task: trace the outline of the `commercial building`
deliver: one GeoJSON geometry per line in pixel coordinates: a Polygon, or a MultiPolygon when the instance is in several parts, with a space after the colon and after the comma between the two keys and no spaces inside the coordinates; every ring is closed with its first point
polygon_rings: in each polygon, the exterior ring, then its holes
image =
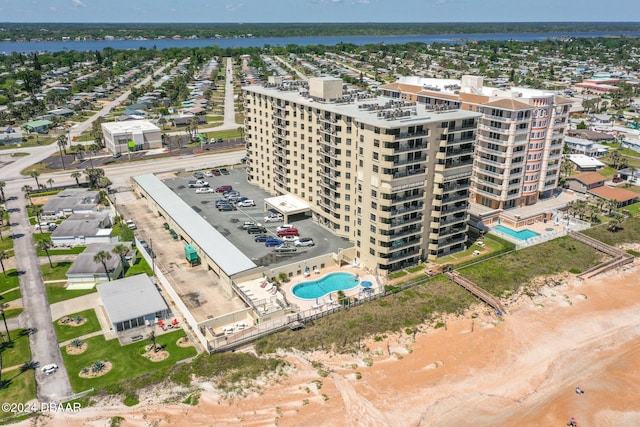
{"type": "Polygon", "coordinates": [[[461,80],[408,77],[381,87],[383,94],[402,101],[416,102],[437,110],[452,108],[482,113],[478,127],[478,138],[475,155],[471,193],[474,202],[490,209],[508,209],[534,204],[541,198],[550,197],[558,186],[565,131],[567,127],[571,101],[548,91],[526,88],[514,87],[507,89],[485,86],[482,77],[464,75],[461,80]]]}
{"type": "Polygon", "coordinates": [[[477,124],[481,114],[462,110],[434,111],[416,103],[345,90],[341,79],[323,77],[310,79],[308,84],[293,82],[244,87],[245,124],[248,158],[248,181],[275,195],[291,194],[310,205],[314,220],[341,236],[355,242],[355,258],[364,265],[383,274],[420,262],[464,250],[467,238],[468,202],[477,124]]]}
{"type": "Polygon", "coordinates": [[[148,121],[142,120],[130,120],[132,121],[110,122],[101,124],[105,146],[108,150],[114,154],[122,154],[131,151],[148,150],[162,147],[162,136],[161,129],[148,121]]]}

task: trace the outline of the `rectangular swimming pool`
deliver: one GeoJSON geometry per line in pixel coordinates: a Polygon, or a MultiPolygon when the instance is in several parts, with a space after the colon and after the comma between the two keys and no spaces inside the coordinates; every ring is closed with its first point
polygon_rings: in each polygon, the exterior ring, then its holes
{"type": "Polygon", "coordinates": [[[501,233],[502,233],[519,240],[526,240],[535,236],[539,236],[539,233],[533,231],[528,229],[521,230],[517,231],[501,225],[497,225],[491,229],[501,233]]]}

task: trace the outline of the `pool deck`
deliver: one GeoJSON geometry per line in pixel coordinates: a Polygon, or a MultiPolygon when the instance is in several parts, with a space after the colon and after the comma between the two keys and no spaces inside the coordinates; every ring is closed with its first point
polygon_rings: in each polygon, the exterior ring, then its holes
{"type": "MultiPolygon", "coordinates": [[[[360,281],[369,281],[373,284],[373,288],[375,292],[381,291],[378,288],[378,283],[374,275],[365,272],[361,267],[347,266],[342,267],[334,266],[328,266],[321,269],[316,273],[313,272],[307,277],[300,275],[292,277],[291,280],[281,285],[282,292],[286,293],[287,300],[292,303],[297,305],[301,311],[312,309],[327,309],[337,304],[337,291],[323,297],[317,299],[303,299],[294,295],[292,291],[293,287],[301,283],[317,280],[330,273],[337,272],[347,272],[357,275],[360,281]]],[[[351,297],[358,296],[363,287],[359,285],[349,290],[344,291],[345,295],[351,297]]]]}

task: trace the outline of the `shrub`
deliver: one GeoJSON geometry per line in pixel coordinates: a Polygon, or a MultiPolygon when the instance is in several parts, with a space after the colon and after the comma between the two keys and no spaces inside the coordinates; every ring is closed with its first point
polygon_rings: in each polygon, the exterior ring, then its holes
{"type": "Polygon", "coordinates": [[[124,405],[129,407],[137,405],[139,403],[139,399],[136,392],[134,391],[130,391],[126,393],[123,401],[124,405]]]}
{"type": "Polygon", "coordinates": [[[80,348],[84,343],[84,341],[78,338],[74,339],[70,342],[71,347],[80,348]]]}

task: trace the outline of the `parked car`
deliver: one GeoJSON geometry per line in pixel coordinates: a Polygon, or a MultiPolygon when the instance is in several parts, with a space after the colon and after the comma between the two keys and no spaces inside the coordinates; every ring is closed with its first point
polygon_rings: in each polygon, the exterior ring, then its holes
{"type": "Polygon", "coordinates": [[[194,188],[209,187],[209,183],[206,181],[200,180],[196,180],[194,181],[189,181],[188,185],[190,188],[194,188]]]}
{"type": "Polygon", "coordinates": [[[225,168],[220,168],[220,171],[222,175],[229,175],[229,171],[225,168]]]}
{"type": "Polygon", "coordinates": [[[148,245],[145,239],[138,239],[138,241],[141,247],[146,248],[148,247],[148,245]]]}
{"type": "Polygon", "coordinates": [[[59,369],[58,368],[57,364],[51,363],[52,364],[48,364],[41,367],[41,372],[45,373],[45,374],[49,375],[57,371],[59,369]]]}
{"type": "Polygon", "coordinates": [[[213,177],[213,173],[210,171],[205,171],[204,174],[205,177],[213,177]]]}
{"type": "Polygon", "coordinates": [[[282,245],[277,247],[274,250],[274,252],[281,253],[297,252],[297,248],[294,246],[293,246],[282,245]]]}
{"type": "Polygon", "coordinates": [[[225,211],[235,211],[236,209],[236,207],[229,203],[230,204],[222,204],[217,207],[220,212],[225,211]]]}
{"type": "Polygon", "coordinates": [[[223,197],[224,197],[228,200],[232,197],[238,197],[240,196],[240,192],[232,190],[224,193],[223,192],[223,197]]]}
{"type": "Polygon", "coordinates": [[[211,172],[213,176],[221,176],[221,173],[219,169],[212,169],[211,172]]]}
{"type": "Polygon", "coordinates": [[[227,198],[228,201],[232,203],[236,204],[236,206],[238,206],[237,203],[240,196],[231,196],[227,198]]]}
{"type": "Polygon", "coordinates": [[[193,173],[193,177],[197,179],[202,179],[204,178],[204,174],[202,172],[198,171],[197,171],[193,173]]]}
{"type": "Polygon", "coordinates": [[[283,240],[286,242],[294,242],[298,240],[300,238],[296,235],[286,235],[282,237],[282,241],[283,240]]]}
{"type": "Polygon", "coordinates": [[[132,230],[135,230],[137,228],[135,222],[131,219],[127,219],[125,222],[128,228],[132,230]]]}
{"type": "Polygon", "coordinates": [[[236,206],[243,207],[252,207],[256,206],[255,202],[253,200],[247,199],[245,200],[237,200],[236,202],[236,206]]]}
{"type": "Polygon", "coordinates": [[[266,247],[270,247],[281,246],[285,242],[281,240],[276,238],[269,238],[265,240],[265,245],[266,247]]]}
{"type": "Polygon", "coordinates": [[[217,142],[219,143],[223,143],[224,142],[223,138],[218,138],[217,142]]]}
{"type": "Polygon", "coordinates": [[[294,244],[298,247],[310,247],[315,245],[315,244],[312,238],[301,238],[297,240],[296,240],[294,244]]]}
{"type": "Polygon", "coordinates": [[[269,239],[269,236],[265,234],[258,234],[254,236],[254,241],[257,242],[266,242],[267,239],[269,239]]]}
{"type": "Polygon", "coordinates": [[[222,205],[231,205],[231,204],[228,200],[224,199],[217,199],[215,202],[215,206],[218,207],[222,205]]]}
{"type": "Polygon", "coordinates": [[[233,189],[231,185],[221,185],[223,186],[218,186],[215,191],[217,192],[215,193],[223,193],[227,191],[231,191],[233,189]]]}
{"type": "Polygon", "coordinates": [[[282,231],[290,228],[294,228],[293,225],[289,224],[284,224],[282,225],[277,227],[276,230],[277,231],[282,231]]]}
{"type": "Polygon", "coordinates": [[[623,178],[619,177],[614,177],[612,181],[614,182],[612,183],[619,183],[623,181],[623,178]]]}
{"type": "Polygon", "coordinates": [[[273,214],[273,213],[264,217],[264,221],[267,222],[280,222],[284,220],[282,215],[280,214],[273,214]]]}
{"type": "Polygon", "coordinates": [[[257,223],[254,221],[245,221],[242,226],[243,229],[245,230],[251,227],[256,226],[261,226],[261,224],[257,223]]]}
{"type": "Polygon", "coordinates": [[[35,225],[35,229],[38,230],[42,229],[43,230],[48,230],[53,226],[55,227],[56,225],[52,223],[46,222],[42,222],[35,225]]]}
{"type": "Polygon", "coordinates": [[[296,228],[288,228],[283,230],[277,231],[277,235],[278,237],[289,236],[296,236],[300,234],[296,228]]]}
{"type": "Polygon", "coordinates": [[[256,225],[257,226],[252,226],[246,229],[247,233],[250,234],[257,234],[266,233],[267,231],[267,229],[265,227],[256,225]]]}
{"type": "Polygon", "coordinates": [[[214,193],[214,190],[211,188],[205,187],[201,187],[203,188],[197,188],[195,192],[197,194],[214,193]]]}

